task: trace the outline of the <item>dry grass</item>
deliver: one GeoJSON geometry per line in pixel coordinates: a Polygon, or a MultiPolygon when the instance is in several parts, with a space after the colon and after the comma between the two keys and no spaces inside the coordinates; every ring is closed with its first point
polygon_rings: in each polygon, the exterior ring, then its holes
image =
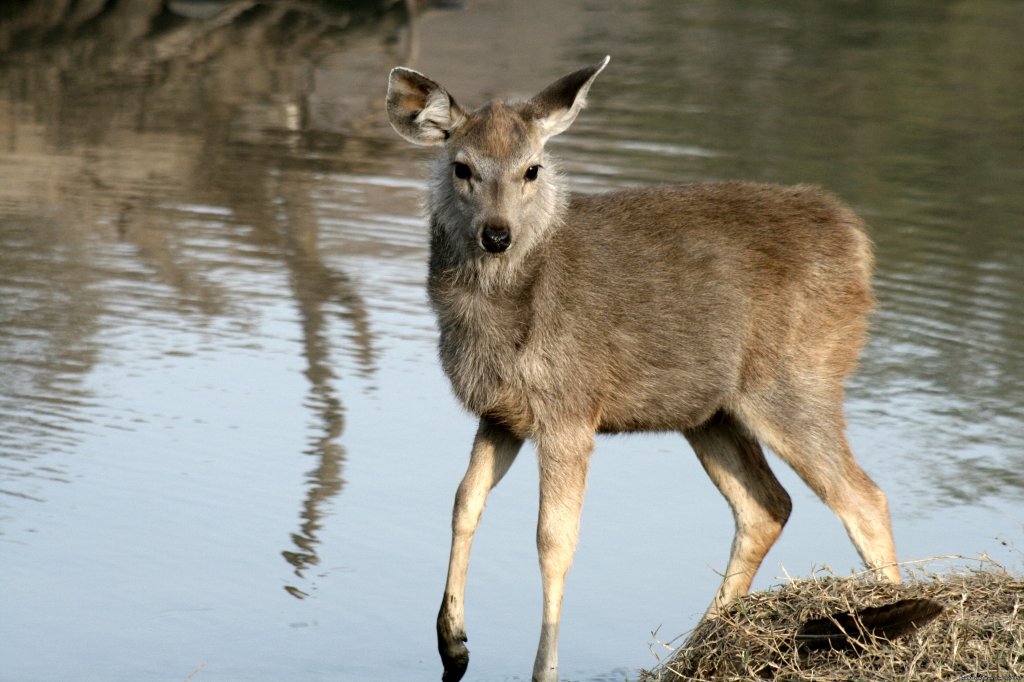
{"type": "Polygon", "coordinates": [[[982,560],[982,567],[938,576],[917,568],[909,581],[900,585],[873,582],[862,576],[801,579],[765,592],[751,594],[735,602],[720,618],[698,625],[684,645],[654,670],[642,672],[640,682],[680,682],[694,680],[770,680],[831,682],[878,681],[950,682],[954,680],[1024,680],[1024,577],[1010,573],[989,561],[982,560]],[[855,651],[804,651],[795,645],[794,634],[804,621],[910,598],[929,598],[944,606],[942,615],[916,632],[893,642],[878,639],[855,651]]]}

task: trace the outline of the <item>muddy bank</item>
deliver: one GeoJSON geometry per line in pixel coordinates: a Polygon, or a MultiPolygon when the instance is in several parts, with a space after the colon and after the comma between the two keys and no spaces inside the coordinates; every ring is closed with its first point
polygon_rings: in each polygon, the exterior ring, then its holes
{"type": "Polygon", "coordinates": [[[751,594],[735,603],[720,619],[698,625],[684,645],[655,670],[643,672],[642,682],[681,682],[685,680],[914,680],[918,682],[964,679],[1024,679],[1024,578],[990,564],[974,570],[940,575],[921,573],[903,585],[878,584],[856,577],[797,580],[773,590],[751,594]],[[941,613],[908,634],[888,638],[869,634],[852,643],[838,641],[835,646],[809,646],[796,635],[810,621],[824,618],[843,627],[843,615],[896,603],[902,600],[929,600],[941,606],[941,613]]]}

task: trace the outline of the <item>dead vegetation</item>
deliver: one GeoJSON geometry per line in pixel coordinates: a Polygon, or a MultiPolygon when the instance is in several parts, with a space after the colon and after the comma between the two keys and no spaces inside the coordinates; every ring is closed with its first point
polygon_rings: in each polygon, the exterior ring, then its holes
{"type": "Polygon", "coordinates": [[[981,560],[981,567],[937,575],[918,568],[905,584],[895,585],[870,581],[864,576],[799,579],[768,591],[751,594],[736,601],[720,618],[698,625],[684,644],[655,669],[641,673],[641,682],[679,682],[695,680],[880,681],[949,682],[953,680],[1024,680],[1024,577],[1012,574],[989,560],[981,560]],[[808,620],[827,618],[906,600],[933,600],[943,607],[938,617],[910,634],[889,640],[873,636],[847,650],[812,650],[798,643],[795,635],[808,620]]]}

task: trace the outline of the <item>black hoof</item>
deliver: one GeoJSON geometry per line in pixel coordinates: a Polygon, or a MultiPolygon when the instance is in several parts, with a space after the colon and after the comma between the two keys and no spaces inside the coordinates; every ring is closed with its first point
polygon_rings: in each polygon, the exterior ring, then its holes
{"type": "Polygon", "coordinates": [[[443,644],[439,639],[439,651],[444,668],[444,672],[442,678],[443,682],[459,682],[467,670],[469,659],[469,652],[464,642],[467,637],[463,634],[458,638],[443,644]]]}
{"type": "Polygon", "coordinates": [[[467,637],[465,633],[461,628],[456,631],[450,627],[443,615],[438,620],[437,634],[438,638],[438,649],[444,667],[443,682],[459,682],[467,670],[469,659],[469,651],[465,644],[467,637]]]}

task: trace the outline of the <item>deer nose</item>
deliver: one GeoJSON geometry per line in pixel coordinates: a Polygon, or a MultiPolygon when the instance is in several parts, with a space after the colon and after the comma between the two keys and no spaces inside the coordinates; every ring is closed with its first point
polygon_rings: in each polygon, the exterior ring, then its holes
{"type": "Polygon", "coordinates": [[[503,222],[489,222],[484,225],[481,236],[481,245],[488,253],[501,253],[507,250],[511,244],[511,233],[508,224],[503,222]]]}

